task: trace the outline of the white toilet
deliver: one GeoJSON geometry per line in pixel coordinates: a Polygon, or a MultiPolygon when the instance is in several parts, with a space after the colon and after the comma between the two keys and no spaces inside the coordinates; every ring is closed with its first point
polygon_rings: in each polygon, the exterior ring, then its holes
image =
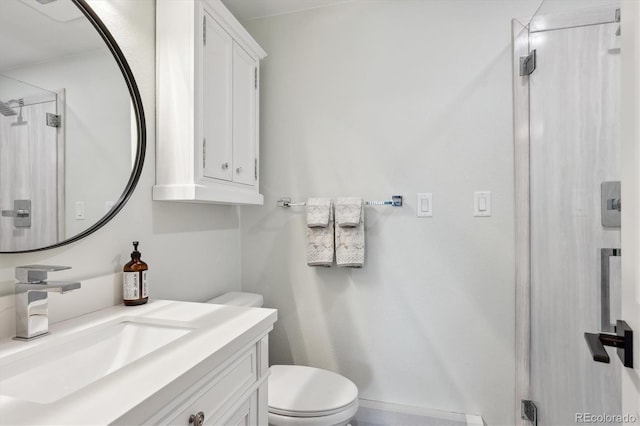
{"type": "MultiPolygon", "coordinates": [[[[268,397],[269,415],[269,424],[273,426],[346,426],[356,413],[358,408],[358,389],[352,381],[338,374],[329,371],[311,367],[288,365],[272,365],[270,370],[268,397]]],[[[207,303],[223,304],[237,306],[262,307],[263,303],[262,295],[252,293],[236,292],[229,292],[211,300],[207,303]]]]}

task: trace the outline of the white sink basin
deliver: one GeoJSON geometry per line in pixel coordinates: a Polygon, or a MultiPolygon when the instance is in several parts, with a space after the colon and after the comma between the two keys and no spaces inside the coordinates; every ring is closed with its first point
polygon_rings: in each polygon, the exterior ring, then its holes
{"type": "Polygon", "coordinates": [[[32,351],[28,350],[19,359],[7,360],[0,365],[0,394],[22,400],[45,404],[56,401],[95,382],[189,333],[192,328],[132,321],[121,321],[112,325],[83,332],[81,336],[71,336],[53,347],[36,348],[32,351]]]}

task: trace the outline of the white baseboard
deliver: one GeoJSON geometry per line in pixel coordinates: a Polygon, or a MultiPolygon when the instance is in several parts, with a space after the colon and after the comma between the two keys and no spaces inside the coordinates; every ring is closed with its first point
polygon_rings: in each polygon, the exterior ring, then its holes
{"type": "Polygon", "coordinates": [[[360,410],[353,423],[366,425],[369,424],[382,424],[387,425],[407,423],[409,417],[414,424],[419,419],[425,419],[420,425],[429,425],[429,418],[436,423],[433,424],[441,424],[443,420],[448,424],[459,426],[486,426],[486,424],[480,415],[465,414],[419,407],[409,406],[365,399],[359,399],[360,410]],[[375,411],[379,412],[375,419],[375,411]]]}

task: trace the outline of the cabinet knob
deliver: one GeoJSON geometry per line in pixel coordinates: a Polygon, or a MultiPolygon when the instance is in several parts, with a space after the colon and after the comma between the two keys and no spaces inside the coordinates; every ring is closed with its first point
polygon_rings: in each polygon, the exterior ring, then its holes
{"type": "Polygon", "coordinates": [[[192,414],[189,419],[189,424],[193,424],[195,426],[202,426],[204,423],[205,416],[204,412],[201,411],[194,415],[192,414]]]}
{"type": "Polygon", "coordinates": [[[237,173],[241,173],[242,171],[242,167],[238,167],[236,170],[237,173]]]}
{"type": "Polygon", "coordinates": [[[229,163],[227,162],[223,163],[221,166],[222,170],[227,170],[229,167],[229,163]]]}

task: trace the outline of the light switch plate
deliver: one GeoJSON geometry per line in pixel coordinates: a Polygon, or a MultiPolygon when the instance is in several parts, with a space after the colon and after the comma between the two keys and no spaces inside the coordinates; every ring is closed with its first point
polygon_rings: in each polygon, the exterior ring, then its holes
{"type": "Polygon", "coordinates": [[[416,213],[418,217],[433,217],[433,198],[432,193],[417,193],[416,209],[416,213]]]}
{"type": "Polygon", "coordinates": [[[475,191],[474,194],[474,217],[487,217],[491,216],[491,191],[475,191]]]}
{"type": "Polygon", "coordinates": [[[84,220],[85,218],[85,211],[84,202],[80,201],[79,201],[75,203],[75,219],[78,220],[84,220]]]}

